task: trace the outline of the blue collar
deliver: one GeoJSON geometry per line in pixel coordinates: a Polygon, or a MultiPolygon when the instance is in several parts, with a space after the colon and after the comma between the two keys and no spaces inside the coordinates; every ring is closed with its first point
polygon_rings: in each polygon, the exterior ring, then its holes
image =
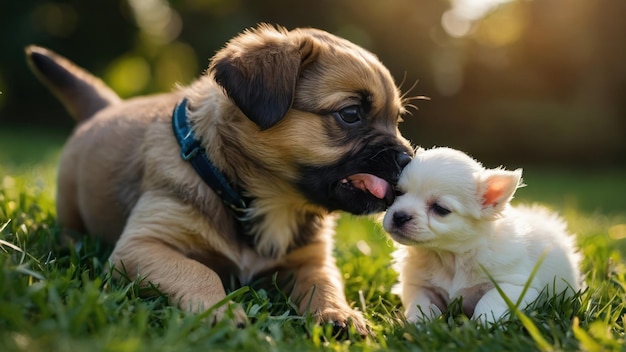
{"type": "Polygon", "coordinates": [[[242,220],[245,216],[247,207],[247,203],[231,186],[224,175],[220,172],[207,156],[205,150],[201,145],[191,127],[187,114],[187,99],[185,98],[175,106],[172,116],[172,124],[174,133],[181,148],[181,156],[183,160],[189,161],[197,173],[212,190],[220,197],[222,201],[234,211],[238,219],[242,220]]]}

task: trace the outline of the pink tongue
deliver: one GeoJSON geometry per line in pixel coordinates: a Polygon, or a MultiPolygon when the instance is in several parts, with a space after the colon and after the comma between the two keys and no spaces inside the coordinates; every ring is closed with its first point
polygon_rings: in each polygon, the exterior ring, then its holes
{"type": "Polygon", "coordinates": [[[390,189],[389,183],[382,179],[376,176],[370,174],[360,173],[348,177],[347,179],[351,181],[351,184],[355,187],[365,191],[366,190],[370,192],[374,196],[380,199],[384,199],[386,194],[390,189]]]}

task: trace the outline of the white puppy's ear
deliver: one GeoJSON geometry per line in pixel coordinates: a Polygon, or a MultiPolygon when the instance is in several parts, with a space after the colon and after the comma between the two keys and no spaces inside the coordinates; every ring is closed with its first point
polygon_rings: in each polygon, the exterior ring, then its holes
{"type": "Polygon", "coordinates": [[[481,213],[484,217],[493,218],[501,212],[511,200],[517,188],[521,185],[522,169],[518,169],[514,171],[509,171],[502,169],[490,169],[483,172],[480,179],[479,190],[479,197],[482,207],[481,213]]]}

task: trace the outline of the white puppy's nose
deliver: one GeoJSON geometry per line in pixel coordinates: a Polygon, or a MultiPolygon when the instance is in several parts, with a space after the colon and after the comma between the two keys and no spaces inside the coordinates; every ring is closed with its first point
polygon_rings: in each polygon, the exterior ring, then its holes
{"type": "Polygon", "coordinates": [[[393,213],[392,219],[393,225],[397,228],[401,228],[403,225],[412,220],[413,217],[409,214],[403,211],[397,211],[393,213]]]}

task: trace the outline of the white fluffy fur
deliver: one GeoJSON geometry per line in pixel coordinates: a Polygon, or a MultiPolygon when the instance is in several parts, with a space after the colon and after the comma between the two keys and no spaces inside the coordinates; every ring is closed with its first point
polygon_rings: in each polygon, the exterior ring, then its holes
{"type": "Polygon", "coordinates": [[[395,291],[400,294],[408,321],[414,322],[439,316],[455,298],[462,297],[463,309],[473,319],[494,322],[508,314],[508,307],[488,276],[486,271],[513,302],[517,302],[538,261],[546,255],[522,301],[521,310],[536,299],[545,288],[549,294],[563,293],[568,296],[581,289],[582,280],[579,270],[580,257],[575,248],[574,238],[567,231],[563,219],[543,208],[523,206],[513,207],[509,202],[521,182],[521,170],[487,169],[464,153],[450,148],[434,148],[427,150],[419,149],[413,161],[403,170],[398,187],[405,193],[397,198],[384,216],[383,227],[399,245],[394,255],[396,269],[399,273],[399,282],[395,291]]]}

